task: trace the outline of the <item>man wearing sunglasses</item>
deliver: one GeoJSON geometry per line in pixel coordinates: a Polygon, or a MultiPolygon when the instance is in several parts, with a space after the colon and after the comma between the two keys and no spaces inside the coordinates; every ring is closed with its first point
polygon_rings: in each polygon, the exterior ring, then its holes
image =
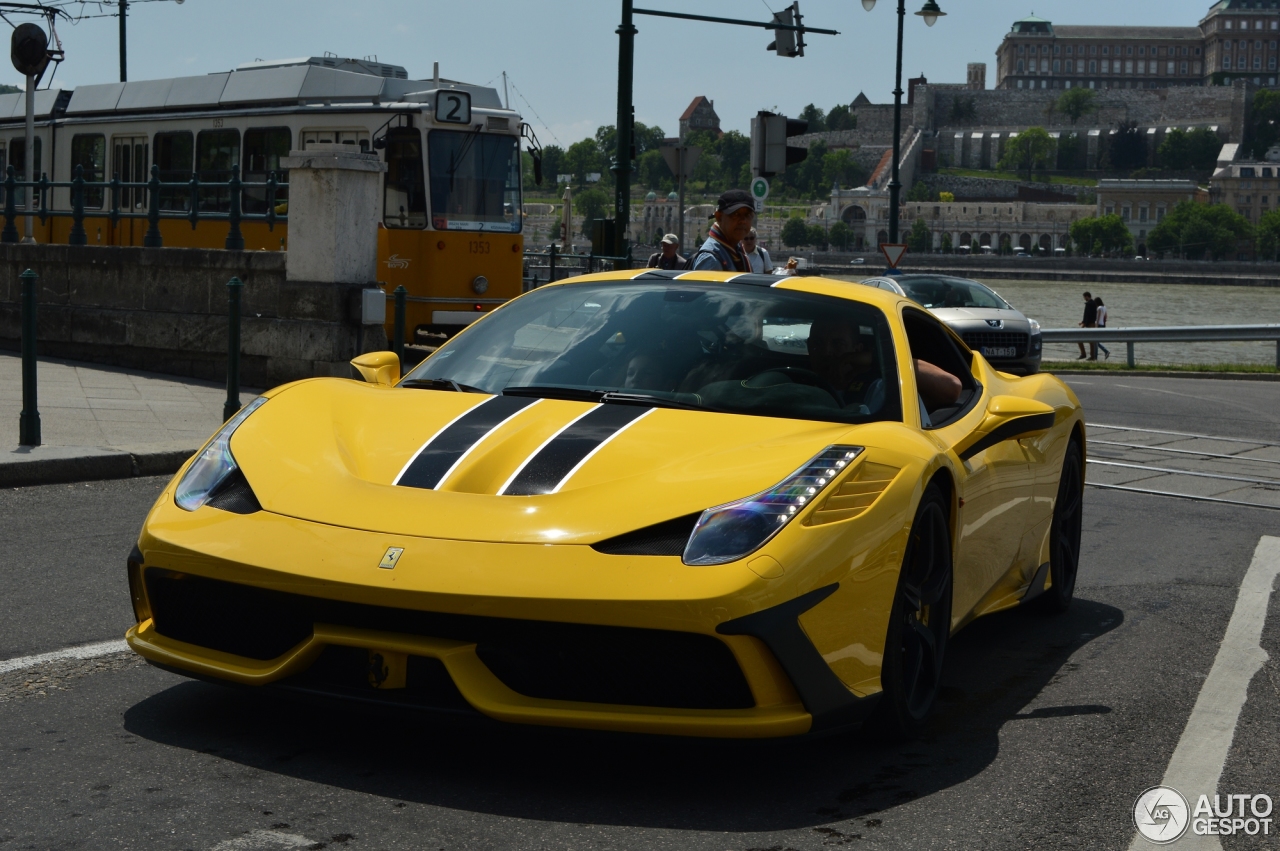
{"type": "Polygon", "coordinates": [[[772,274],[774,268],[768,251],[758,244],[757,230],[753,227],[743,240],[743,247],[753,272],[759,274],[772,274]]]}
{"type": "Polygon", "coordinates": [[[711,228],[707,239],[692,259],[691,266],[692,270],[724,271],[748,273],[753,271],[742,242],[753,228],[755,217],[755,200],[746,190],[734,189],[725,192],[719,197],[714,215],[715,221],[711,228]]]}

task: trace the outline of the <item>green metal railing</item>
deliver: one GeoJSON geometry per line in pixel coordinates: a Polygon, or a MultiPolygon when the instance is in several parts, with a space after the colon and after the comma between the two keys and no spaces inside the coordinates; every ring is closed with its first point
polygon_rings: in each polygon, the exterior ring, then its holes
{"type": "Polygon", "coordinates": [[[288,188],[288,183],[279,181],[274,170],[265,182],[244,182],[235,174],[226,182],[201,181],[196,178],[181,182],[160,181],[158,166],[152,165],[150,180],[145,182],[121,181],[118,176],[109,181],[86,181],[83,176],[83,166],[76,165],[73,180],[65,182],[48,181],[46,174],[36,181],[18,181],[14,165],[9,165],[3,185],[5,223],[0,235],[1,243],[16,243],[20,241],[15,219],[34,214],[43,225],[51,217],[71,218],[73,223],[68,239],[70,245],[87,245],[84,223],[85,215],[106,216],[113,225],[124,219],[145,219],[150,223],[143,243],[145,247],[164,247],[158,222],[163,219],[185,219],[195,228],[200,221],[226,221],[229,226],[224,248],[243,251],[245,245],[240,223],[247,221],[263,221],[271,231],[277,222],[288,222],[287,213],[276,213],[277,195],[288,188]],[[146,212],[122,209],[121,197],[128,190],[145,191],[146,212]],[[243,213],[245,191],[263,190],[265,213],[243,213]],[[70,189],[71,210],[50,209],[52,189],[70,189]],[[36,193],[36,211],[19,209],[16,195],[21,188],[36,193]],[[210,191],[217,193],[219,205],[225,192],[228,206],[225,211],[207,209],[210,191]],[[185,196],[186,209],[162,209],[162,196],[167,199],[185,196]],[[104,203],[86,214],[86,197],[99,192],[104,203]]]}

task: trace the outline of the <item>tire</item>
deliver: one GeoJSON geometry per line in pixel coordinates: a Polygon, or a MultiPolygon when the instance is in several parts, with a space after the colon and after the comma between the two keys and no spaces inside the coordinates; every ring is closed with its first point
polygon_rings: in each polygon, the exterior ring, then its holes
{"type": "Polygon", "coordinates": [[[1068,610],[1073,600],[1078,571],[1082,524],[1083,492],[1082,455],[1079,443],[1074,439],[1069,442],[1065,455],[1055,503],[1050,535],[1050,586],[1041,596],[1043,608],[1050,613],[1062,613],[1068,610]]]}
{"type": "Polygon", "coordinates": [[[874,725],[894,739],[911,739],[921,732],[937,698],[946,648],[950,637],[952,602],[952,562],[948,502],[938,487],[931,483],[926,489],[915,516],[892,607],[881,674],[883,692],[874,725]]]}

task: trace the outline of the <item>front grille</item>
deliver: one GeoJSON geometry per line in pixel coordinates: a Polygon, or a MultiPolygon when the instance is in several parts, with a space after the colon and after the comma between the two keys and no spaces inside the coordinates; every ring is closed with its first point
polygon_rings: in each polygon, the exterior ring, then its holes
{"type": "Polygon", "coordinates": [[[682,555],[701,513],[696,513],[639,529],[593,544],[592,547],[599,552],[612,555],[641,555],[678,556],[682,555]]]}
{"type": "Polygon", "coordinates": [[[165,637],[261,661],[276,658],[309,637],[314,623],[475,642],[478,656],[508,688],[530,697],[597,703],[699,709],[751,708],[755,704],[743,675],[727,645],[712,636],[677,631],[522,620],[428,612],[321,599],[179,573],[161,568],[146,568],[145,580],[156,630],[165,637]]]}
{"type": "Polygon", "coordinates": [[[332,645],[325,648],[319,657],[306,671],[278,682],[282,686],[294,691],[421,709],[475,715],[475,710],[467,703],[438,659],[416,656],[408,656],[406,687],[395,689],[374,689],[369,686],[368,677],[370,667],[369,652],[365,649],[332,645]]]}
{"type": "Polygon", "coordinates": [[[1014,347],[1017,351],[1016,357],[1020,358],[1025,356],[1029,340],[1029,334],[1022,332],[1000,331],[967,331],[962,334],[963,341],[973,350],[980,352],[982,346],[995,347],[1014,347]]]}

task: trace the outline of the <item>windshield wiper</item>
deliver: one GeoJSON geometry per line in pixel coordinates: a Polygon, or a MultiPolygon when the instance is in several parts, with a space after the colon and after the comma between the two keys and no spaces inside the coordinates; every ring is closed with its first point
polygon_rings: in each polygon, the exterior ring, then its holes
{"type": "Polygon", "coordinates": [[[402,381],[399,386],[410,388],[422,388],[457,392],[480,393],[487,393],[487,391],[469,385],[461,384],[450,379],[438,378],[413,378],[402,381]]]}
{"type": "Polygon", "coordinates": [[[610,391],[602,394],[599,399],[601,403],[641,405],[688,410],[710,410],[706,407],[651,394],[620,391],[610,391]]]}
{"type": "Polygon", "coordinates": [[[516,396],[559,399],[574,401],[599,401],[606,391],[582,388],[551,385],[530,385],[528,386],[507,386],[501,393],[506,396],[516,396]]]}

